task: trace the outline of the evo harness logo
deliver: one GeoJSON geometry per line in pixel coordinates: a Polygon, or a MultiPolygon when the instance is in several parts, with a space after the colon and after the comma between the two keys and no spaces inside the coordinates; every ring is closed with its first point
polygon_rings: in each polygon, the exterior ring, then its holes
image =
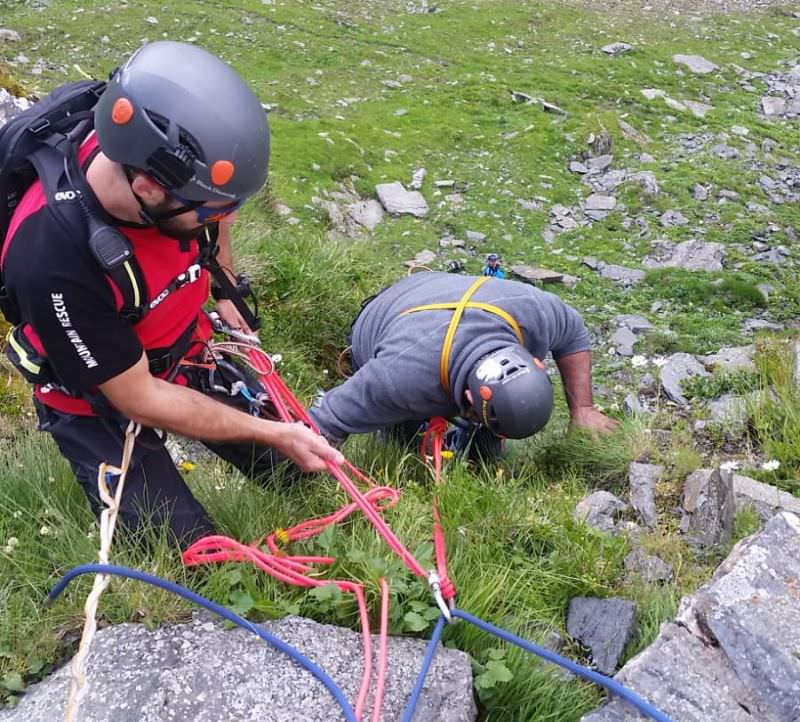
{"type": "Polygon", "coordinates": [[[79,200],[80,196],[80,192],[75,190],[68,190],[64,191],[59,191],[54,194],[54,200],[57,202],[69,202],[79,200]]]}

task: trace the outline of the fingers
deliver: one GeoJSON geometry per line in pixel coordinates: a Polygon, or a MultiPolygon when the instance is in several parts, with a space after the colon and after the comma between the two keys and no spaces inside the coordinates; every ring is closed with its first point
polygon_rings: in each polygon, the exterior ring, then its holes
{"type": "Polygon", "coordinates": [[[340,451],[328,443],[326,439],[308,428],[303,423],[298,422],[290,425],[287,431],[289,436],[285,451],[286,455],[290,457],[300,469],[306,472],[315,472],[325,470],[329,461],[339,466],[344,462],[344,458],[340,451]]]}

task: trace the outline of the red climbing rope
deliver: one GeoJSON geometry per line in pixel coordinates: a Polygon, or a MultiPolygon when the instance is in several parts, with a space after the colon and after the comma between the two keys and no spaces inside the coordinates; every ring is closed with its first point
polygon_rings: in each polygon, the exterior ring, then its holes
{"type": "MultiPolygon", "coordinates": [[[[433,531],[437,571],[428,573],[401,542],[382,518],[381,513],[397,504],[400,493],[395,489],[378,485],[347,460],[342,467],[328,461],[327,469],[353,501],[330,515],[302,522],[288,530],[277,529],[269,535],[248,545],[221,535],[210,536],[199,540],[183,553],[183,561],[187,566],[223,562],[249,562],[278,580],[306,588],[335,584],[342,592],[353,593],[358,603],[364,649],[363,675],[355,709],[358,720],[362,717],[372,677],[372,645],[363,585],[345,580],[322,580],[316,577],[319,571],[315,565],[332,565],[336,559],[324,556],[290,556],[281,549],[292,542],[315,537],[330,525],[341,522],[357,508],[361,510],[389,546],[415,575],[427,579],[439,606],[448,619],[456,591],[448,577],[445,544],[436,498],[433,507],[433,531]],[[364,493],[358,488],[356,480],[369,487],[364,493]]],[[[211,345],[212,352],[222,352],[241,358],[258,374],[260,382],[282,422],[303,422],[319,434],[318,429],[277,372],[268,354],[252,344],[234,341],[211,345]]],[[[385,685],[387,650],[389,587],[385,580],[381,579],[381,612],[377,683],[372,722],[379,722],[385,685]]],[[[431,444],[437,486],[441,480],[443,438],[447,428],[447,421],[438,417],[430,421],[422,443],[423,457],[427,443],[431,444]]]]}

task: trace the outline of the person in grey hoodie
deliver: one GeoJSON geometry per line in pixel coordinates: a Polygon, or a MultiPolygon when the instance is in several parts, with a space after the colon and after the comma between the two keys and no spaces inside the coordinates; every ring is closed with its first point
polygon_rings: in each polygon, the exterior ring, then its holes
{"type": "Polygon", "coordinates": [[[594,407],[592,399],[590,337],[579,313],[555,296],[524,283],[491,278],[430,272],[414,274],[392,285],[365,302],[351,330],[352,376],[317,400],[309,413],[327,439],[339,444],[349,435],[391,428],[409,422],[423,422],[432,417],[475,419],[499,437],[521,438],[531,435],[547,422],[552,406],[552,392],[543,361],[551,353],[561,375],[573,426],[603,433],[612,431],[618,424],[594,407]]]}

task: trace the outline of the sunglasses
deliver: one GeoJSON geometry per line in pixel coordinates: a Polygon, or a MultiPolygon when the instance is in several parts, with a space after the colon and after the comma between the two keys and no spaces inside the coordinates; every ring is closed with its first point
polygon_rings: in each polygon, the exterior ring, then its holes
{"type": "Polygon", "coordinates": [[[217,222],[239,209],[244,202],[244,199],[240,199],[220,207],[209,207],[197,201],[192,201],[184,198],[170,190],[167,190],[168,195],[175,200],[181,203],[188,209],[195,210],[197,214],[199,223],[204,224],[217,222]]]}

